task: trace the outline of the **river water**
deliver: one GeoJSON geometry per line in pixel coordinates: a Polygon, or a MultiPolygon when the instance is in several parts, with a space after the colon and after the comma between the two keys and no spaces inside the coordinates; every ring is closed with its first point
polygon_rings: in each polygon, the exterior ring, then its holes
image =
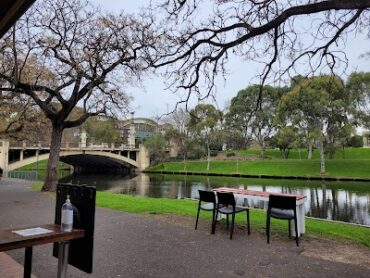
{"type": "MultiPolygon", "coordinates": [[[[358,182],[336,182],[289,180],[273,179],[253,179],[221,177],[189,176],[175,175],[149,174],[140,174],[136,176],[106,175],[83,174],[65,177],[59,181],[64,182],[70,182],[80,184],[95,185],[99,191],[107,191],[122,194],[137,195],[151,197],[175,198],[179,199],[186,198],[190,198],[194,199],[198,198],[198,189],[208,190],[214,188],[223,186],[256,190],[274,192],[280,192],[294,194],[301,194],[307,196],[306,209],[306,215],[313,217],[331,220],[336,220],[370,226],[370,183],[358,182]]],[[[255,202],[249,201],[249,205],[260,208],[266,208],[265,202],[255,202]]]]}

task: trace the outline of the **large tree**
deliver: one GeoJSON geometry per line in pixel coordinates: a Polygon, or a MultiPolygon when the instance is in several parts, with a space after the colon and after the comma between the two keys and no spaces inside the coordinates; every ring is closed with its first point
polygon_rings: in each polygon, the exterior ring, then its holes
{"type": "Polygon", "coordinates": [[[147,67],[144,58],[154,44],[150,17],[137,19],[121,14],[116,15],[100,13],[85,1],[73,0],[47,0],[39,2],[22,18],[11,32],[1,40],[0,67],[1,91],[5,94],[15,94],[28,97],[39,107],[50,121],[52,126],[52,134],[47,174],[43,190],[51,190],[55,188],[57,177],[57,167],[63,130],[81,125],[89,117],[103,114],[114,115],[125,112],[129,98],[122,89],[127,84],[139,79],[141,74],[147,67]],[[34,61],[43,68],[47,68],[53,78],[47,82],[41,77],[41,73],[35,68],[36,78],[25,78],[26,69],[32,68],[34,61]],[[69,116],[76,106],[81,106],[83,113],[77,118],[69,116]]]}
{"type": "Polygon", "coordinates": [[[368,130],[370,130],[370,72],[356,72],[351,74],[347,80],[346,87],[353,97],[355,101],[355,108],[353,111],[354,118],[357,122],[368,130]]]}
{"type": "Polygon", "coordinates": [[[211,150],[210,148],[212,141],[213,136],[210,134],[220,125],[222,117],[222,112],[220,111],[211,104],[198,104],[195,108],[190,111],[190,118],[188,123],[188,127],[192,133],[194,137],[204,143],[207,153],[207,172],[210,168],[210,160],[211,150]]]}
{"type": "Polygon", "coordinates": [[[339,77],[325,76],[312,77],[314,78],[301,79],[298,83],[293,86],[291,90],[282,97],[279,102],[279,117],[284,119],[282,122],[290,123],[301,130],[305,135],[309,151],[309,156],[312,149],[313,140],[317,140],[319,144],[320,157],[321,163],[320,172],[325,174],[325,168],[324,145],[326,139],[327,145],[333,144],[339,139],[340,131],[348,125],[348,109],[350,102],[350,95],[348,94],[342,81],[339,77]]]}
{"type": "MultiPolygon", "coordinates": [[[[163,4],[159,7],[166,10],[166,27],[172,23],[172,28],[165,33],[166,42],[163,49],[163,53],[159,52],[155,61],[156,66],[167,66],[171,87],[175,90],[182,89],[187,92],[184,102],[188,100],[191,94],[195,93],[200,98],[213,93],[216,88],[216,77],[227,72],[226,65],[231,57],[235,55],[247,61],[254,61],[262,63],[262,68],[258,74],[262,85],[269,81],[281,80],[282,76],[296,76],[298,70],[302,75],[332,71],[336,70],[340,65],[345,66],[348,61],[344,50],[349,32],[362,33],[367,37],[369,32],[369,16],[370,0],[319,0],[315,1],[305,0],[290,1],[270,0],[263,0],[259,1],[249,0],[244,1],[234,0],[223,1],[217,0],[210,1],[200,0],[163,0],[163,4]]],[[[261,86],[256,107],[260,106],[262,98],[263,86],[261,86]]]]}
{"type": "Polygon", "coordinates": [[[264,86],[263,91],[263,100],[260,109],[256,111],[256,105],[260,88],[259,85],[252,85],[238,92],[237,96],[232,99],[228,112],[225,117],[225,124],[229,127],[231,127],[243,133],[246,139],[251,138],[257,142],[261,150],[261,156],[264,157],[265,153],[267,139],[270,137],[274,130],[274,121],[277,102],[280,95],[280,91],[283,92],[282,89],[273,87],[268,85],[264,86]]]}

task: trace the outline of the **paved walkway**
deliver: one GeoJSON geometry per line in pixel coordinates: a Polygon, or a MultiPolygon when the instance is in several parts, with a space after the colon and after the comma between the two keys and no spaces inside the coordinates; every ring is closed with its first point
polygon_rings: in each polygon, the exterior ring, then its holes
{"type": "MultiPolygon", "coordinates": [[[[0,252],[0,272],[1,278],[18,278],[23,277],[23,266],[17,262],[4,252],[0,252]]],[[[31,278],[36,278],[33,274],[31,278]]]]}
{"type": "MultiPolygon", "coordinates": [[[[68,268],[69,277],[177,277],[286,277],[370,277],[370,269],[360,266],[317,259],[303,255],[305,247],[305,241],[298,249],[292,241],[273,240],[271,244],[267,245],[264,238],[253,233],[253,215],[251,215],[252,235],[247,236],[244,230],[236,229],[233,241],[229,240],[225,232],[217,231],[216,235],[210,235],[207,223],[200,223],[200,229],[196,231],[191,227],[168,221],[162,221],[154,217],[124,213],[111,210],[98,208],[96,215],[96,223],[94,261],[94,271],[92,275],[85,274],[72,267],[68,268]]],[[[0,183],[0,228],[6,228],[49,223],[53,222],[54,214],[54,199],[52,193],[42,193],[31,190],[30,183],[3,179],[0,183]]],[[[33,273],[38,277],[43,278],[56,277],[57,265],[57,260],[52,257],[52,245],[34,247],[33,273]]],[[[7,253],[18,262],[23,263],[23,250],[16,250],[7,253]]]]}

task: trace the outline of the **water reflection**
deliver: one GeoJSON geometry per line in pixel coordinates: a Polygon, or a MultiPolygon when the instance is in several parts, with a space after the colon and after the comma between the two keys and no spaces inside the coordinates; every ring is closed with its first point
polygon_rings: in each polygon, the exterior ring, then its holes
{"type": "MultiPolygon", "coordinates": [[[[223,186],[241,188],[263,191],[288,193],[293,194],[301,194],[307,196],[306,209],[306,215],[319,218],[342,221],[361,224],[370,226],[370,183],[350,183],[306,181],[249,179],[216,177],[189,176],[169,175],[149,175],[141,174],[136,176],[104,175],[97,175],[87,174],[83,175],[65,177],[60,181],[84,184],[95,185],[98,190],[114,192],[114,193],[156,197],[176,198],[178,199],[187,198],[198,199],[198,189],[207,190],[214,188],[223,186]]],[[[260,201],[248,200],[248,205],[260,208],[265,208],[266,204],[260,201]]]]}

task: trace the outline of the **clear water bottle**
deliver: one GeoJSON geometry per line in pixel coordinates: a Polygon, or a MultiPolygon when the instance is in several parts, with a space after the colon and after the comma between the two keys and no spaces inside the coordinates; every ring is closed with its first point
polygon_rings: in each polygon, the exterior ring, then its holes
{"type": "Polygon", "coordinates": [[[70,200],[70,196],[68,194],[67,197],[66,201],[63,205],[62,207],[61,222],[61,230],[65,232],[69,232],[72,231],[73,225],[73,207],[70,200]]]}

